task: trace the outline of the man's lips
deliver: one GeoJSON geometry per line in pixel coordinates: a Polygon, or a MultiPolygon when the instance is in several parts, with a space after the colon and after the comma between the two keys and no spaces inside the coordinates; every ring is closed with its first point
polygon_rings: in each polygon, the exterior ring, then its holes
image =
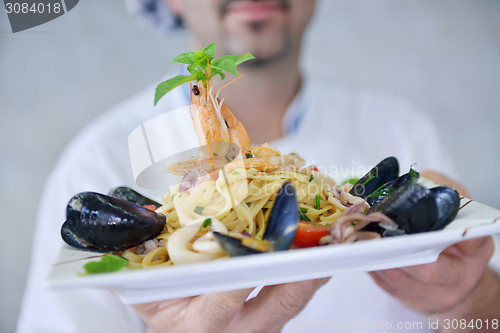
{"type": "Polygon", "coordinates": [[[236,16],[240,19],[245,21],[254,23],[258,22],[262,22],[267,20],[277,14],[285,11],[287,7],[283,1],[268,0],[262,1],[251,1],[246,0],[242,1],[235,1],[231,3],[225,8],[225,13],[223,14],[236,16]]]}

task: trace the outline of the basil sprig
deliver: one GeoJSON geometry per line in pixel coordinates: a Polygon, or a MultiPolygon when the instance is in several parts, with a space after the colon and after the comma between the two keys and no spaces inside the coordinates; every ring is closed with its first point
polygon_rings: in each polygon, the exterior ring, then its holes
{"type": "Polygon", "coordinates": [[[228,55],[215,59],[214,56],[216,49],[216,41],[204,48],[198,51],[182,53],[170,61],[167,65],[174,63],[188,64],[187,69],[190,75],[179,75],[161,83],[157,86],[155,94],[155,106],[161,98],[167,93],[176,87],[184,83],[195,80],[203,82],[205,87],[207,81],[219,74],[222,80],[226,77],[224,71],[237,76],[239,75],[236,66],[246,61],[255,58],[250,53],[246,53],[240,56],[236,55],[228,55]]]}

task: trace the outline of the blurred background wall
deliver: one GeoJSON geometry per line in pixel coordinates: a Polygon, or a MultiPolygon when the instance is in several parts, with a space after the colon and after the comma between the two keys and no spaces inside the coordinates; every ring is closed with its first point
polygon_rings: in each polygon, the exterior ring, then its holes
{"type": "MultiPolygon", "coordinates": [[[[37,206],[45,180],[65,146],[78,131],[97,115],[160,78],[165,70],[165,64],[175,55],[187,49],[186,34],[180,31],[163,37],[152,32],[138,29],[127,13],[122,0],[86,0],[58,19],[28,31],[12,34],[5,11],[0,10],[0,254],[0,332],[14,332],[30,260],[31,244],[36,234],[34,227],[37,206]]],[[[388,91],[406,98],[426,111],[436,122],[441,130],[441,138],[452,155],[461,179],[470,190],[474,199],[500,209],[498,172],[500,167],[500,2],[496,0],[378,0],[322,0],[319,4],[316,20],[309,30],[303,59],[304,67],[316,75],[330,75],[349,84],[388,91]]]]}

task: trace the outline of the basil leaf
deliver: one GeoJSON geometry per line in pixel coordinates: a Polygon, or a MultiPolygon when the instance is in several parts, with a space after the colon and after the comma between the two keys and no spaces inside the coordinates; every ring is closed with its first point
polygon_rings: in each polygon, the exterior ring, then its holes
{"type": "Polygon", "coordinates": [[[195,62],[194,53],[195,52],[185,52],[187,53],[183,53],[173,58],[167,65],[174,63],[191,64],[194,62],[195,62]]]}
{"type": "Polygon", "coordinates": [[[204,49],[203,50],[204,53],[208,54],[210,58],[213,58],[214,55],[216,50],[216,42],[213,42],[204,49]]]}
{"type": "Polygon", "coordinates": [[[155,94],[155,98],[154,105],[156,105],[161,98],[167,93],[176,87],[184,83],[194,80],[196,76],[197,75],[193,74],[188,76],[182,75],[180,75],[168,80],[161,83],[157,86],[155,94]]]}
{"type": "Polygon", "coordinates": [[[241,63],[254,58],[249,52],[242,55],[228,55],[214,60],[214,55],[216,51],[216,43],[214,42],[199,51],[182,53],[174,58],[167,64],[178,63],[186,64],[188,72],[192,74],[188,76],[181,75],[173,78],[162,83],[157,87],[155,95],[155,104],[168,92],[179,85],[193,80],[202,81],[205,87],[207,81],[219,74],[223,81],[225,78],[225,71],[237,76],[239,75],[236,66],[241,63]]]}
{"type": "Polygon", "coordinates": [[[211,67],[219,70],[228,72],[234,75],[239,76],[239,74],[236,68],[236,64],[233,60],[218,58],[220,59],[215,59],[212,63],[211,67]]]}
{"type": "Polygon", "coordinates": [[[115,255],[103,255],[100,261],[94,262],[90,262],[84,265],[85,271],[89,274],[93,274],[111,272],[117,271],[127,265],[128,260],[119,256],[115,255]]]}
{"type": "Polygon", "coordinates": [[[256,58],[251,54],[248,52],[241,56],[235,61],[236,65],[238,65],[248,60],[250,60],[256,58]]]}

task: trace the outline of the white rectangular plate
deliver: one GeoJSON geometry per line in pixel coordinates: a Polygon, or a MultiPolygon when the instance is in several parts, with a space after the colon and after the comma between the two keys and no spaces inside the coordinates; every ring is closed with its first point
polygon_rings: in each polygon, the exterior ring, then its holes
{"type": "Polygon", "coordinates": [[[452,244],[468,239],[500,233],[500,211],[465,198],[461,200],[462,207],[456,219],[443,230],[425,233],[401,236],[340,245],[320,247],[221,259],[216,261],[158,268],[133,270],[125,268],[117,272],[82,276],[84,264],[95,259],[76,260],[94,255],[92,253],[76,250],[64,245],[55,264],[51,269],[45,281],[45,286],[52,289],[85,288],[101,288],[112,289],[123,302],[129,304],[141,303],[237,289],[290,282],[348,273],[386,269],[421,264],[436,261],[441,251],[452,244]]]}

